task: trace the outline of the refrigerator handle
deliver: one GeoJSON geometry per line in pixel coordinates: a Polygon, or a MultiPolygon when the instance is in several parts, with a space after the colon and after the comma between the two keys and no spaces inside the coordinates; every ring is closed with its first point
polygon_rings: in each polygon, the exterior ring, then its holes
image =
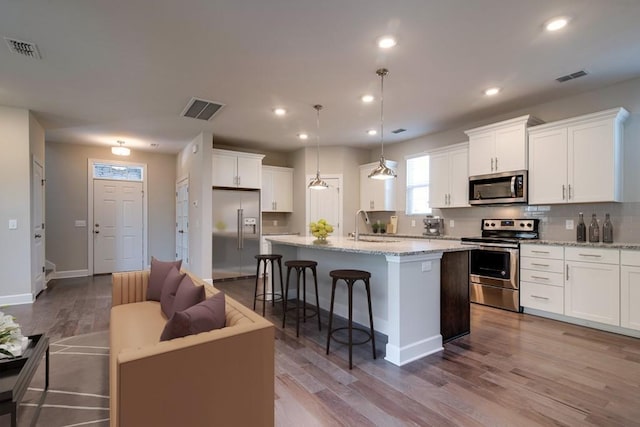
{"type": "Polygon", "coordinates": [[[243,209],[238,209],[238,249],[242,251],[244,244],[243,239],[244,241],[244,233],[243,224],[244,220],[243,215],[243,209]]]}

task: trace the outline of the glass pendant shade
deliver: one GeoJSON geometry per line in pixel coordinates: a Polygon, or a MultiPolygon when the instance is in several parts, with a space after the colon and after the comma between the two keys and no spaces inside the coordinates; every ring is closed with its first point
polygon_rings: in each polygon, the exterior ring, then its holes
{"type": "Polygon", "coordinates": [[[388,74],[388,70],[384,68],[376,70],[376,74],[381,77],[381,91],[380,102],[381,106],[380,119],[380,131],[381,153],[379,164],[376,168],[371,171],[368,177],[372,179],[383,180],[391,179],[397,177],[395,171],[387,166],[384,156],[384,100],[384,77],[388,74]]]}
{"type": "Polygon", "coordinates": [[[318,104],[313,107],[317,112],[317,130],[316,139],[317,145],[316,143],[317,149],[317,170],[316,177],[309,182],[308,187],[309,189],[318,190],[323,190],[328,188],[328,184],[320,178],[319,161],[320,156],[319,151],[319,139],[320,125],[320,121],[319,114],[320,116],[320,111],[323,107],[318,104]]]}
{"type": "Polygon", "coordinates": [[[118,146],[111,147],[111,150],[112,154],[122,156],[129,156],[130,154],[130,149],[123,146],[125,142],[121,141],[118,141],[118,146]]]}

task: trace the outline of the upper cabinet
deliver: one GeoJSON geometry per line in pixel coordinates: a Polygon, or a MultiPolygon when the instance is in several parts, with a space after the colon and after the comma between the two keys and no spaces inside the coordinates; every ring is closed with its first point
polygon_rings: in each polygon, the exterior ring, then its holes
{"type": "Polygon", "coordinates": [[[262,167],[262,161],[264,155],[231,151],[219,149],[213,149],[212,181],[214,186],[221,187],[248,188],[257,189],[261,189],[262,167]]]}
{"type": "Polygon", "coordinates": [[[463,143],[430,153],[430,164],[429,168],[430,178],[429,184],[430,194],[430,207],[437,208],[468,207],[468,155],[469,151],[467,143],[463,143]]]}
{"type": "Polygon", "coordinates": [[[469,138],[469,176],[481,175],[494,173],[527,169],[527,127],[542,123],[539,119],[529,115],[520,117],[465,131],[469,138]]]}
{"type": "Polygon", "coordinates": [[[622,147],[623,123],[629,114],[623,107],[600,112],[529,128],[529,204],[583,203],[594,202],[622,202],[622,147]]]}
{"type": "MultiPolygon", "coordinates": [[[[396,193],[397,178],[384,180],[379,180],[368,178],[370,172],[379,165],[379,162],[365,164],[360,166],[360,209],[367,211],[396,211],[395,193],[396,193]]],[[[397,171],[397,161],[386,160],[387,166],[397,171]]]]}
{"type": "Polygon", "coordinates": [[[269,166],[262,166],[262,181],[261,204],[263,212],[292,212],[293,208],[293,169],[289,168],[269,166]]]}

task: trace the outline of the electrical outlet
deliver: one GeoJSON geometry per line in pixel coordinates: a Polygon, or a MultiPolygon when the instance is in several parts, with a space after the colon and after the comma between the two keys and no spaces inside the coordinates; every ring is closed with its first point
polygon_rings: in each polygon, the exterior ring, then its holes
{"type": "Polygon", "coordinates": [[[17,219],[9,219],[8,223],[8,227],[10,230],[14,230],[17,229],[17,219]]]}
{"type": "Polygon", "coordinates": [[[432,262],[430,261],[423,261],[421,267],[422,272],[428,272],[432,270],[432,262]]]}
{"type": "Polygon", "coordinates": [[[574,221],[571,219],[567,219],[565,223],[565,228],[568,230],[573,230],[574,228],[574,221]]]}
{"type": "Polygon", "coordinates": [[[273,220],[273,226],[278,226],[278,220],[273,220]]]}
{"type": "Polygon", "coordinates": [[[415,220],[411,220],[411,227],[415,227],[416,226],[416,222],[415,220]]]}
{"type": "Polygon", "coordinates": [[[455,226],[455,222],[452,218],[449,222],[449,226],[450,228],[454,228],[455,226]]]}

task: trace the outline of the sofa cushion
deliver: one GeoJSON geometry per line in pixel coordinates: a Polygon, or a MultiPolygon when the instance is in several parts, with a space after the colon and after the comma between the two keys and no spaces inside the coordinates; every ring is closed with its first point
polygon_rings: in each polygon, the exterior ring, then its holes
{"type": "Polygon", "coordinates": [[[167,262],[158,260],[152,256],[148,287],[147,290],[147,300],[160,301],[161,297],[162,288],[165,279],[172,267],[174,267],[179,270],[181,268],[182,260],[167,262]]]}
{"type": "Polygon", "coordinates": [[[161,335],[161,341],[164,341],[176,338],[200,333],[222,328],[225,326],[226,317],[225,308],[225,296],[224,292],[218,292],[213,296],[200,303],[181,311],[176,311],[167,323],[161,335]]]}
{"type": "Polygon", "coordinates": [[[190,277],[186,276],[181,281],[176,294],[172,307],[168,316],[169,318],[176,312],[185,310],[205,300],[205,291],[203,286],[195,286],[190,277]]]}
{"type": "Polygon", "coordinates": [[[161,304],[161,309],[167,318],[170,318],[174,312],[173,307],[176,294],[181,283],[184,278],[187,277],[185,273],[180,273],[176,267],[172,266],[163,283],[160,302],[161,304]]]}

